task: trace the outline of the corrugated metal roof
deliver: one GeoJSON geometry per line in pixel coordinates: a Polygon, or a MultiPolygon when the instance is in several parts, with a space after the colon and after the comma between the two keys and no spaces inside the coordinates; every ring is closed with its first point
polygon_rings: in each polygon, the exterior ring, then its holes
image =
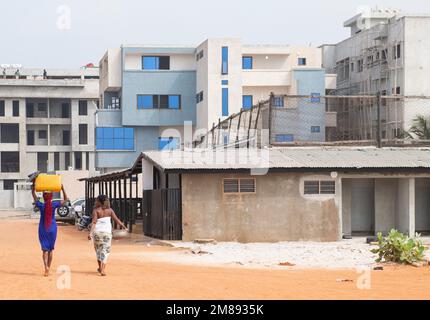
{"type": "Polygon", "coordinates": [[[163,170],[171,170],[248,169],[268,168],[273,169],[316,169],[320,168],[333,169],[398,168],[430,168],[430,148],[398,148],[350,147],[280,147],[265,149],[222,149],[214,150],[202,149],[166,151],[150,151],[142,153],[142,157],[152,162],[163,170]]]}

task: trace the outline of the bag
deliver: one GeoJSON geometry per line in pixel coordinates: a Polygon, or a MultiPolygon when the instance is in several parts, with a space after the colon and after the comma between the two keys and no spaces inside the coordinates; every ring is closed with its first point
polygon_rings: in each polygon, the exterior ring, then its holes
{"type": "Polygon", "coordinates": [[[38,192],[60,192],[62,183],[61,182],[61,177],[62,176],[58,175],[39,174],[35,180],[35,191],[38,192]]]}

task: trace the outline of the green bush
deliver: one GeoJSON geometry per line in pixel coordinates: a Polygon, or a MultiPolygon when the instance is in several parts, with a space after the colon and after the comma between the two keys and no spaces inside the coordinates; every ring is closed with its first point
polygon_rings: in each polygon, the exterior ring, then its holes
{"type": "Polygon", "coordinates": [[[412,264],[424,260],[424,252],[426,249],[423,245],[418,234],[414,237],[409,237],[396,230],[392,229],[389,234],[384,238],[380,232],[377,234],[378,240],[378,248],[372,249],[372,253],[378,254],[377,262],[385,261],[386,262],[393,262],[405,264],[412,264]]]}

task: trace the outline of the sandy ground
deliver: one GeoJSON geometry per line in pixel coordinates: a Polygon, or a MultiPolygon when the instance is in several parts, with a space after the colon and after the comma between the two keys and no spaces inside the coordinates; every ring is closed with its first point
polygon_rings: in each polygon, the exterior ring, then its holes
{"type": "Polygon", "coordinates": [[[177,255],[182,249],[149,245],[144,242],[136,243],[126,240],[114,241],[106,277],[97,276],[94,251],[91,243],[86,240],[86,233],[79,232],[72,226],[59,226],[59,233],[51,275],[48,279],[42,276],[43,270],[40,250],[37,235],[37,220],[0,220],[0,299],[7,299],[430,299],[430,267],[417,268],[402,266],[385,267],[383,271],[371,271],[361,274],[354,270],[332,270],[289,268],[284,270],[250,269],[242,266],[226,267],[193,266],[164,261],[157,258],[159,253],[177,255]],[[70,288],[67,288],[67,275],[55,273],[58,267],[61,271],[62,265],[71,269],[70,288]]]}

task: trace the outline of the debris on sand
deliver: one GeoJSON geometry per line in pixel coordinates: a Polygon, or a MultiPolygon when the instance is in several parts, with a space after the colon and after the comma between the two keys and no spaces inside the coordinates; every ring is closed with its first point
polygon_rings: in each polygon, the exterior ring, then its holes
{"type": "Polygon", "coordinates": [[[349,279],[336,279],[336,282],[353,282],[353,280],[349,279]]]}
{"type": "Polygon", "coordinates": [[[295,264],[294,263],[286,262],[280,262],[279,265],[282,266],[295,266],[295,264]]]}

